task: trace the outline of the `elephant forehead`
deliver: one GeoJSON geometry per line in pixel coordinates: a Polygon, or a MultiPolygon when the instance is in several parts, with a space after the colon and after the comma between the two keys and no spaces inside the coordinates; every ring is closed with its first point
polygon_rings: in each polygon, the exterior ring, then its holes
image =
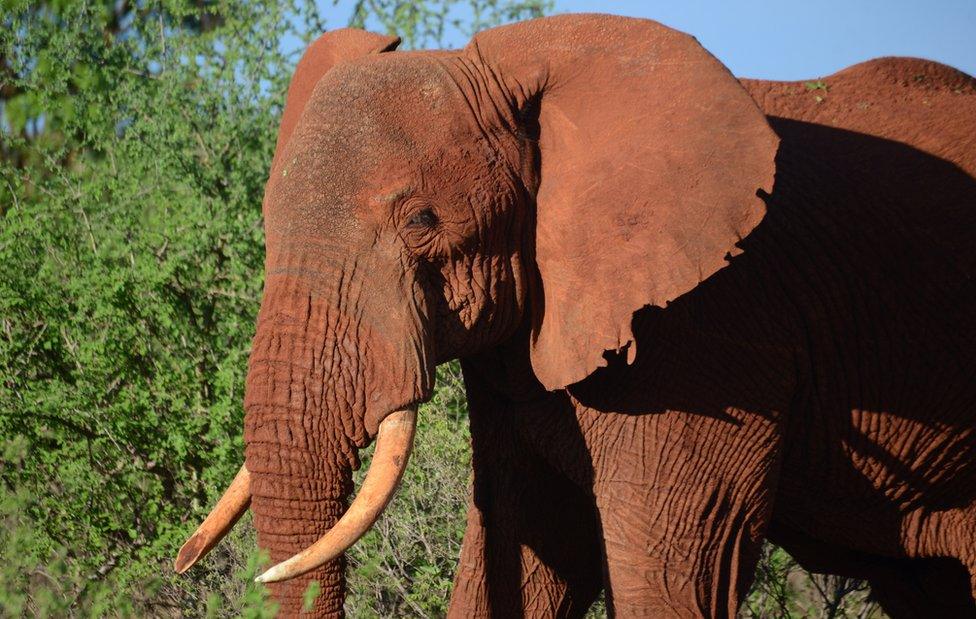
{"type": "Polygon", "coordinates": [[[413,145],[408,138],[399,139],[398,148],[385,146],[395,141],[387,139],[378,144],[364,144],[351,137],[344,127],[334,126],[306,132],[297,131],[286,149],[282,162],[272,173],[277,177],[269,180],[265,214],[269,229],[281,232],[310,233],[329,231],[338,234],[348,234],[363,227],[376,196],[390,194],[393,186],[412,186],[412,181],[418,174],[419,156],[404,153],[413,145]]]}
{"type": "Polygon", "coordinates": [[[269,179],[265,214],[269,232],[311,233],[327,224],[331,227],[347,227],[351,207],[364,182],[362,154],[356,149],[346,148],[342,141],[325,139],[324,135],[317,140],[302,140],[297,130],[285,151],[283,161],[272,174],[278,177],[269,179]]]}
{"type": "Polygon", "coordinates": [[[459,115],[463,98],[443,67],[428,57],[415,57],[406,61],[382,61],[354,62],[339,66],[319,81],[268,184],[267,213],[269,228],[321,230],[324,226],[338,233],[346,233],[360,224],[357,209],[375,194],[385,194],[392,179],[414,179],[443,156],[442,151],[456,141],[460,130],[459,115]]]}
{"type": "Polygon", "coordinates": [[[332,125],[342,138],[364,145],[380,145],[388,148],[409,147],[429,136],[440,136],[448,134],[465,100],[444,65],[433,54],[414,55],[407,52],[373,57],[339,66],[321,79],[314,91],[305,114],[310,124],[327,127],[332,125]]]}

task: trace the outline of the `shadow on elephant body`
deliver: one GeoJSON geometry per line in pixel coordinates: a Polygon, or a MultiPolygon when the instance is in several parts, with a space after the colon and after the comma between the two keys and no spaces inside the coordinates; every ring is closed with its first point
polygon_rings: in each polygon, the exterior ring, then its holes
{"type": "MultiPolygon", "coordinates": [[[[564,424],[550,420],[542,426],[559,429],[555,435],[530,430],[537,449],[560,461],[554,466],[586,490],[593,483],[592,454],[573,413],[575,407],[624,416],[656,414],[676,410],[739,424],[735,410],[783,421],[784,442],[773,521],[794,528],[819,543],[886,563],[885,574],[944,573],[961,582],[954,568],[924,558],[917,564],[906,555],[949,556],[954,549],[906,548],[905,513],[920,510],[937,513],[964,509],[976,499],[976,385],[967,379],[976,363],[976,279],[976,180],[951,163],[895,141],[815,124],[773,117],[771,121],[781,139],[775,191],[766,197],[766,219],[741,244],[744,252],[718,273],[664,308],[647,307],[634,315],[636,358],[628,366],[624,353],[606,353],[607,365],[567,390],[578,404],[563,401],[564,424]]],[[[969,541],[956,538],[958,555],[969,541]]],[[[908,532],[921,536],[932,534],[921,529],[908,532]]],[[[969,591],[953,590],[963,600],[969,591]]]]}
{"type": "Polygon", "coordinates": [[[976,386],[971,379],[976,360],[976,211],[976,181],[957,165],[899,142],[815,124],[775,118],[771,122],[782,140],[776,188],[769,200],[767,219],[744,243],[746,261],[752,249],[778,270],[781,301],[771,307],[797,308],[797,341],[805,342],[798,357],[798,390],[790,411],[775,519],[783,519],[816,538],[872,554],[895,557],[902,553],[943,557],[953,552],[973,569],[972,543],[973,502],[976,497],[976,386]],[[906,513],[950,513],[963,511],[970,529],[950,529],[949,518],[932,518],[927,528],[906,523],[906,513]],[[938,544],[921,538],[941,535],[949,539],[938,544]],[[802,169],[816,172],[806,178],[802,169]],[[778,243],[788,236],[794,243],[778,243]]]}

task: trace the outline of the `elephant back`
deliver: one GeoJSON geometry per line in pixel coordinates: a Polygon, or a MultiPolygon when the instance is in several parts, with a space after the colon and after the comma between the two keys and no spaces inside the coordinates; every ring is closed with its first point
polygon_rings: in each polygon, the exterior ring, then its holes
{"type": "Polygon", "coordinates": [[[976,79],[961,71],[934,61],[902,57],[885,57],[854,65],[827,77],[797,81],[773,81],[741,79],[741,83],[768,116],[813,123],[865,134],[902,143],[954,164],[976,178],[976,79]]]}

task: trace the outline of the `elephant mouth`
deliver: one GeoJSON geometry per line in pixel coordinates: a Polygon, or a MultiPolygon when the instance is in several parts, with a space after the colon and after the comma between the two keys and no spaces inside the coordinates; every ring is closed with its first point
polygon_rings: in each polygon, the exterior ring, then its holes
{"type": "MultiPolygon", "coordinates": [[[[340,556],[371,528],[394,496],[404,473],[412,449],[416,426],[416,406],[393,412],[380,422],[373,458],[361,487],[346,512],[332,528],[308,548],[262,573],[255,580],[262,583],[280,582],[303,575],[340,556]]],[[[181,548],[174,565],[176,573],[183,573],[206,555],[231,529],[250,504],[250,473],[243,465],[238,474],[205,520],[181,548]]]]}

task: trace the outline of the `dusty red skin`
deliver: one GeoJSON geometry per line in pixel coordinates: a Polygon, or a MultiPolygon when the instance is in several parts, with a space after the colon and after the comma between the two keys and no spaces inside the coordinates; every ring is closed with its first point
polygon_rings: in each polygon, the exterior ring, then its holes
{"type": "MultiPolygon", "coordinates": [[[[349,493],[349,469],[385,414],[429,397],[434,363],[461,357],[469,397],[474,454],[474,495],[451,607],[453,616],[579,616],[603,587],[618,614],[731,616],[750,582],[759,543],[767,533],[812,567],[867,577],[892,615],[974,613],[969,573],[976,573],[976,381],[976,285],[976,88],[972,78],[930,62],[890,59],[861,65],[824,79],[827,91],[794,83],[744,82],[749,93],[692,39],[649,21],[603,16],[563,16],[486,31],[462,51],[375,54],[393,40],[352,34],[322,44],[356,48],[322,56],[347,60],[316,69],[318,85],[289,100],[284,122],[266,195],[267,280],[248,381],[246,437],[259,542],[278,561],[308,545],[338,517],[349,493]]],[[[344,589],[338,561],[309,576],[325,583],[314,615],[338,614],[344,589]]],[[[306,578],[272,589],[286,616],[294,614],[306,578]]]]}
{"type": "MultiPolygon", "coordinates": [[[[252,509],[260,547],[269,553],[272,563],[278,563],[309,546],[332,526],[343,513],[351,488],[350,476],[357,446],[365,445],[368,440],[362,417],[354,417],[351,408],[362,407],[364,380],[351,376],[359,359],[342,361],[329,349],[346,345],[362,331],[311,293],[315,279],[295,277],[288,269],[301,269],[313,264],[312,256],[297,257],[292,253],[275,254],[281,245],[276,229],[268,225],[268,249],[265,292],[250,359],[245,404],[246,465],[251,474],[252,509]]],[[[289,88],[264,203],[265,216],[274,223],[276,213],[268,211],[283,164],[281,158],[315,85],[335,64],[395,48],[399,39],[345,28],[325,34],[310,46],[300,61],[289,88]]],[[[318,581],[322,590],[307,616],[340,616],[344,594],[343,561],[335,561],[304,576],[288,582],[268,585],[282,617],[299,616],[304,592],[312,581],[318,581]]]]}

